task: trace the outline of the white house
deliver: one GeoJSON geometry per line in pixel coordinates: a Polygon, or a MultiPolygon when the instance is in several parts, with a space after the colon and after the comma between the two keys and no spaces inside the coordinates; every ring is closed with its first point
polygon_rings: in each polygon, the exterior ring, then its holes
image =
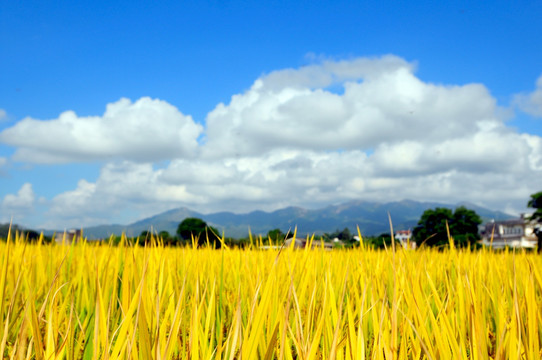
{"type": "MultiPolygon", "coordinates": [[[[284,245],[285,247],[289,247],[292,246],[292,242],[295,242],[293,246],[294,248],[299,249],[305,248],[307,247],[309,242],[308,238],[304,238],[296,237],[295,239],[293,238],[286,239],[284,245]]],[[[324,249],[329,250],[333,248],[333,244],[331,243],[322,242],[321,240],[314,239],[312,242],[312,249],[318,249],[322,247],[322,245],[324,249]]]]}
{"type": "Polygon", "coordinates": [[[529,221],[527,215],[526,217],[523,213],[520,218],[516,219],[501,221],[492,221],[486,224],[482,232],[482,245],[491,246],[496,249],[503,248],[507,246],[515,248],[535,248],[537,244],[537,238],[534,232],[534,226],[533,222],[529,221]]]}
{"type": "Polygon", "coordinates": [[[403,248],[408,249],[416,249],[416,242],[411,239],[412,235],[412,231],[410,230],[400,230],[396,232],[394,236],[395,240],[399,241],[403,247],[403,248]]]}
{"type": "Polygon", "coordinates": [[[65,241],[66,244],[70,244],[75,241],[76,242],[82,238],[82,230],[78,229],[71,229],[66,231],[57,233],[55,234],[54,241],[59,244],[61,244],[65,241]]]}

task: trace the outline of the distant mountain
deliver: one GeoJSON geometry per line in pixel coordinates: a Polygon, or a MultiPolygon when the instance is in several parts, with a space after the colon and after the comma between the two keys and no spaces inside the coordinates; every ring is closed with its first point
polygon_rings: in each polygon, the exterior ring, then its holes
{"type": "Polygon", "coordinates": [[[237,214],[230,212],[222,212],[207,214],[198,213],[187,208],[178,208],[141,220],[129,225],[104,225],[86,228],[83,233],[90,238],[103,238],[124,232],[129,236],[138,236],[143,230],[167,231],[171,234],[175,234],[178,224],[184,219],[190,217],[201,218],[209,224],[224,232],[226,236],[237,238],[247,236],[249,227],[253,234],[266,234],[270,229],[279,228],[284,232],[289,230],[293,231],[296,226],[299,234],[321,234],[325,232],[330,232],[347,227],[353,231],[359,226],[361,233],[365,235],[377,235],[389,231],[388,212],[392,219],[394,230],[411,229],[415,227],[421,215],[425,210],[440,207],[455,208],[463,205],[477,212],[484,221],[509,219],[514,217],[503,212],[491,210],[467,203],[461,203],[454,205],[432,202],[420,202],[409,200],[395,202],[383,203],[360,201],[352,201],[319,209],[306,209],[298,207],[289,207],[271,212],[258,211],[242,214],[237,214]]]}

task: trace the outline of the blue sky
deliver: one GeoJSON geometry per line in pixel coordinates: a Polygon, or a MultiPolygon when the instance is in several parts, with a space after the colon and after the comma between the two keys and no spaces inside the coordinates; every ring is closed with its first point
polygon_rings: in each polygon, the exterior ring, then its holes
{"type": "Polygon", "coordinates": [[[176,207],[187,206],[200,211],[274,209],[289,205],[314,207],[354,199],[392,201],[406,198],[449,202],[466,201],[514,213],[524,210],[529,194],[541,190],[542,158],[542,36],[541,2],[371,2],[163,2],[111,1],[42,3],[13,1],[0,3],[0,222],[11,219],[28,226],[54,228],[128,222],[176,207]]]}

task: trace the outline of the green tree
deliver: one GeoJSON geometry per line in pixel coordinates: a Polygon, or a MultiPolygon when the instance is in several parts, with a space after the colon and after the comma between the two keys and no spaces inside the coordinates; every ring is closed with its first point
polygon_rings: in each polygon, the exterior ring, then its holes
{"type": "Polygon", "coordinates": [[[164,231],[160,231],[158,235],[161,238],[166,239],[170,237],[170,235],[168,231],[162,230],[164,231]]]}
{"type": "Polygon", "coordinates": [[[330,240],[337,238],[342,241],[351,241],[353,237],[350,231],[346,226],[342,231],[338,229],[334,232],[329,234],[324,234],[324,238],[328,238],[330,240]]]}
{"type": "Polygon", "coordinates": [[[542,192],[537,192],[539,193],[532,194],[530,199],[528,202],[528,207],[536,209],[534,213],[531,215],[530,220],[535,222],[539,224],[535,229],[535,234],[538,240],[538,247],[537,251],[540,255],[542,252],[542,230],[540,224],[542,224],[542,192]]]}
{"type": "Polygon", "coordinates": [[[217,229],[210,226],[208,226],[206,222],[198,218],[185,218],[179,225],[177,229],[177,233],[181,239],[186,242],[190,242],[193,236],[198,241],[198,245],[204,245],[208,239],[210,243],[215,246],[219,246],[221,242],[217,239],[220,235],[217,229]]]}
{"type": "Polygon", "coordinates": [[[478,226],[483,222],[476,212],[460,206],[453,213],[450,209],[444,208],[440,208],[425,210],[413,232],[413,237],[418,244],[424,243],[429,246],[441,246],[449,243],[446,225],[448,223],[450,234],[454,239],[456,246],[467,246],[473,244],[479,239],[478,226]]]}
{"type": "Polygon", "coordinates": [[[453,214],[451,210],[446,208],[437,208],[433,210],[430,209],[423,212],[417,226],[413,229],[413,237],[418,244],[424,243],[429,246],[436,246],[448,243],[446,228],[446,221],[449,222],[453,214]]]}
{"type": "Polygon", "coordinates": [[[339,240],[344,241],[350,241],[354,238],[353,237],[349,229],[345,227],[338,235],[339,240]]]}
{"type": "Polygon", "coordinates": [[[270,230],[267,234],[267,239],[275,244],[280,244],[284,242],[286,236],[280,229],[276,228],[277,229],[270,230]]]}
{"type": "MultiPolygon", "coordinates": [[[[378,249],[382,249],[386,248],[391,249],[392,247],[392,239],[390,233],[383,233],[375,237],[364,237],[364,240],[368,245],[378,249]]],[[[396,248],[398,248],[402,244],[396,239],[394,239],[396,248]]]]}
{"type": "MultiPolygon", "coordinates": [[[[37,242],[41,237],[41,233],[34,230],[28,229],[24,229],[15,224],[11,224],[7,223],[8,224],[0,224],[0,240],[6,241],[7,239],[8,233],[11,227],[12,242],[17,232],[25,241],[33,242],[37,242]]],[[[52,241],[51,237],[43,236],[43,242],[48,243],[52,241]]]]}
{"type": "Polygon", "coordinates": [[[480,238],[478,226],[482,223],[482,220],[476,212],[465,207],[462,206],[455,209],[451,222],[449,222],[450,232],[457,246],[468,246],[477,242],[480,238]]]}
{"type": "MultiPolygon", "coordinates": [[[[24,239],[25,239],[31,242],[35,242],[39,241],[40,237],[41,234],[34,230],[25,230],[23,233],[24,239]]],[[[50,242],[50,238],[44,237],[44,242],[50,242]]]]}
{"type": "Polygon", "coordinates": [[[175,245],[177,240],[176,238],[171,236],[168,232],[164,230],[157,233],[151,234],[151,232],[147,230],[143,230],[139,236],[139,239],[138,244],[143,246],[146,242],[150,241],[151,237],[157,240],[160,239],[162,240],[164,245],[168,246],[169,245],[175,245]]]}
{"type": "Polygon", "coordinates": [[[146,242],[150,241],[152,235],[150,231],[146,230],[145,230],[141,232],[138,238],[138,240],[137,244],[141,246],[144,246],[146,242]]]}
{"type": "Polygon", "coordinates": [[[11,225],[8,223],[4,224],[0,224],[0,239],[5,240],[3,241],[7,240],[8,233],[11,226],[11,234],[13,237],[16,231],[20,231],[20,228],[15,224],[11,225]]]}
{"type": "Polygon", "coordinates": [[[164,245],[175,245],[176,242],[174,237],[171,236],[168,231],[163,230],[158,233],[158,237],[163,241],[164,245]]]}

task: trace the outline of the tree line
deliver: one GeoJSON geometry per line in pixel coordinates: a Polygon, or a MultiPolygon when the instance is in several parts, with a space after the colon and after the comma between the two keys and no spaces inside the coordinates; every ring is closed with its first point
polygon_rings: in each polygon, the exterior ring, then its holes
{"type": "MultiPolygon", "coordinates": [[[[476,247],[480,237],[478,229],[482,222],[480,216],[474,211],[462,206],[453,210],[446,208],[437,208],[424,211],[412,233],[412,240],[418,244],[430,247],[440,247],[447,246],[451,236],[456,247],[476,247]]],[[[175,235],[171,235],[166,231],[155,233],[144,231],[137,238],[131,239],[142,246],[153,238],[160,239],[164,245],[174,246],[179,245],[195,244],[202,246],[208,244],[218,249],[223,243],[229,246],[245,246],[253,241],[248,238],[236,239],[225,237],[214,227],[199,218],[187,218],[180,222],[175,235]]],[[[542,191],[531,195],[527,206],[535,210],[528,220],[537,224],[534,229],[538,240],[538,253],[542,253],[542,191]]],[[[325,233],[316,239],[328,242],[338,238],[341,247],[355,247],[361,245],[348,228],[330,233],[325,233]]],[[[11,225],[12,233],[18,232],[25,234],[24,238],[29,241],[37,241],[41,238],[46,242],[51,242],[51,237],[44,237],[36,231],[28,229],[21,229],[16,225],[0,224],[0,239],[6,239],[11,225]]],[[[393,237],[390,233],[384,233],[377,236],[370,236],[362,238],[364,243],[375,248],[383,248],[391,246],[393,237]]],[[[266,235],[261,237],[262,244],[282,244],[288,236],[293,236],[289,232],[285,233],[279,228],[268,231],[266,235]]],[[[120,237],[113,237],[113,243],[120,243],[120,237]]]]}
{"type": "MultiPolygon", "coordinates": [[[[482,223],[481,217],[473,210],[460,206],[453,211],[447,208],[438,208],[425,210],[412,232],[412,242],[429,247],[446,247],[452,237],[455,247],[465,247],[476,248],[480,239],[479,227],[482,223]]],[[[180,223],[177,232],[179,242],[196,241],[200,246],[207,242],[216,247],[220,244],[220,235],[217,229],[206,224],[203,220],[195,218],[187,218],[180,223]]],[[[535,210],[529,220],[539,224],[534,228],[538,241],[538,253],[542,252],[542,191],[531,195],[527,205],[535,210]]],[[[348,228],[330,233],[324,233],[319,239],[326,241],[339,240],[342,247],[354,247],[359,246],[360,242],[356,240],[348,228]]],[[[392,245],[393,236],[389,233],[384,233],[377,236],[363,237],[363,243],[376,248],[384,248],[392,245]]],[[[262,239],[264,244],[282,244],[290,234],[277,228],[269,231],[262,239]]],[[[225,238],[229,246],[244,245],[248,244],[248,239],[237,240],[229,238],[225,238]]]]}

